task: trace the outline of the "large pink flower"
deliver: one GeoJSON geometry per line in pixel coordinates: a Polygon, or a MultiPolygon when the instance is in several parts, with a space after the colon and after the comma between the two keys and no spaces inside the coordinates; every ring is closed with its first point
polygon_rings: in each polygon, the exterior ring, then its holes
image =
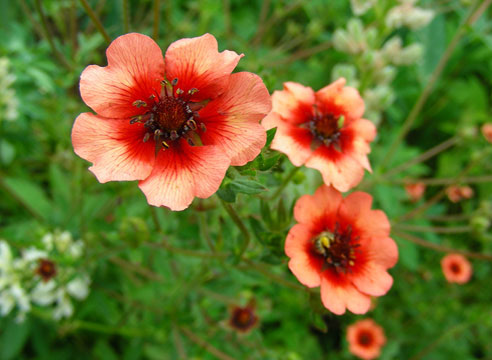
{"type": "Polygon", "coordinates": [[[289,268],[301,283],[309,287],[321,287],[321,300],[326,308],[336,314],[343,314],[347,309],[356,314],[362,314],[369,310],[371,303],[371,296],[383,296],[392,286],[393,280],[386,270],[397,264],[398,252],[395,242],[390,238],[390,224],[384,212],[377,210],[371,210],[372,198],[369,194],[362,192],[353,192],[345,198],[334,188],[322,185],[313,196],[304,195],[297,201],[294,210],[294,216],[298,223],[290,230],[285,243],[285,253],[290,258],[289,268]]]}
{"type": "Polygon", "coordinates": [[[371,170],[367,155],[370,151],[369,143],[376,137],[376,129],[372,122],[361,118],[364,112],[364,103],[357,90],[353,88],[345,86],[345,79],[342,78],[316,92],[310,88],[294,82],[285,82],[283,91],[275,91],[272,96],[273,109],[271,113],[261,122],[266,129],[277,127],[277,131],[271,147],[286,154],[295,166],[305,165],[320,171],[323,177],[325,184],[330,185],[343,192],[347,191],[358,184],[363,179],[364,169],[371,170]]]}
{"type": "Polygon", "coordinates": [[[238,166],[246,164],[258,155],[266,140],[265,129],[258,123],[271,109],[270,96],[262,81],[257,75],[247,72],[231,74],[242,56],[227,50],[219,53],[216,39],[210,33],[196,38],[178,40],[170,45],[165,55],[165,61],[158,45],[150,38],[142,34],[133,33],[121,36],[112,42],[107,50],[108,67],[90,65],[83,71],[80,81],[80,90],[83,100],[98,114],[82,113],[77,117],[72,130],[72,140],[75,153],[94,164],[90,168],[100,182],[132,180],[140,180],[139,186],[146,196],[149,204],[156,206],[166,206],[174,210],[182,210],[188,207],[194,197],[206,198],[216,192],[229,165],[238,166]]]}

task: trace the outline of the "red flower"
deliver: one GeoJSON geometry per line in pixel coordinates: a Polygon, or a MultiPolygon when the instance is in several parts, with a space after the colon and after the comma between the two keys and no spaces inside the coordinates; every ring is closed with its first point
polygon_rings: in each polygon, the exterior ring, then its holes
{"type": "Polygon", "coordinates": [[[107,50],[108,66],[104,67],[93,65],[87,67],[81,75],[80,90],[83,99],[97,114],[83,113],[78,116],[72,129],[72,140],[75,152],[81,157],[93,163],[90,169],[100,182],[131,180],[140,180],[139,186],[146,196],[149,204],[156,206],[166,206],[174,210],[182,210],[188,207],[194,197],[206,198],[216,192],[229,165],[243,165],[257,156],[266,140],[266,134],[259,122],[271,109],[269,94],[260,77],[249,72],[231,73],[242,56],[227,50],[219,53],[216,39],[208,33],[200,37],[180,40],[171,44],[165,55],[165,63],[159,46],[150,38],[141,34],[133,33],[121,36],[112,42],[107,50]]]}
{"type": "Polygon", "coordinates": [[[472,267],[470,263],[463,255],[459,254],[448,254],[441,260],[441,264],[442,270],[447,281],[451,283],[455,283],[462,284],[466,283],[470,280],[472,273],[472,267]]]}
{"type": "Polygon", "coordinates": [[[468,186],[460,186],[452,185],[447,188],[446,189],[446,193],[448,197],[451,202],[456,203],[464,199],[469,199],[473,196],[474,192],[472,188],[468,186]]]}
{"type": "Polygon", "coordinates": [[[261,123],[268,129],[277,127],[277,131],[271,147],[286,154],[295,166],[305,165],[320,171],[326,184],[331,185],[340,191],[344,192],[355,186],[363,179],[364,169],[371,170],[367,155],[370,151],[369,143],[376,137],[376,129],[372,122],[361,118],[364,111],[364,103],[356,89],[344,86],[346,80],[342,78],[316,92],[310,88],[294,82],[285,82],[283,91],[275,91],[272,96],[273,110],[261,123]]]}
{"type": "Polygon", "coordinates": [[[425,184],[418,182],[420,183],[416,183],[410,184],[405,185],[405,189],[408,195],[413,202],[415,202],[421,199],[424,193],[426,188],[425,184]]]}
{"type": "Polygon", "coordinates": [[[392,286],[393,280],[386,270],[396,265],[398,252],[395,242],[390,237],[390,224],[384,212],[377,210],[371,210],[372,198],[369,194],[362,192],[354,192],[345,198],[333,188],[323,185],[315,192],[314,196],[304,195],[297,202],[294,209],[294,216],[298,223],[290,231],[285,242],[285,252],[290,259],[289,268],[301,283],[309,287],[321,286],[321,299],[325,307],[333,313],[341,315],[347,309],[354,313],[361,314],[367,312],[371,304],[371,296],[383,296],[392,286]]]}
{"type": "Polygon", "coordinates": [[[349,350],[353,355],[366,360],[374,359],[380,356],[382,346],[386,343],[386,339],[383,328],[370,319],[365,319],[356,322],[347,328],[347,340],[349,343],[349,350]]]}
{"type": "Polygon", "coordinates": [[[239,332],[243,333],[247,333],[253,329],[258,323],[258,317],[256,314],[256,304],[254,300],[251,300],[246,306],[242,307],[237,305],[230,308],[230,316],[228,324],[231,328],[239,332]]]}
{"type": "Polygon", "coordinates": [[[492,123],[486,123],[481,127],[481,131],[483,135],[488,142],[492,143],[492,123]]]}

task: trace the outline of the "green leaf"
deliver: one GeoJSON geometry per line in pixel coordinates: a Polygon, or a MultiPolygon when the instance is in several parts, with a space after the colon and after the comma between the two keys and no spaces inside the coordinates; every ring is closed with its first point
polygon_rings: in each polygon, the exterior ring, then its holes
{"type": "Polygon", "coordinates": [[[16,178],[5,178],[3,182],[5,187],[10,194],[27,208],[31,212],[38,217],[44,220],[50,219],[49,218],[53,208],[52,204],[43,191],[38,185],[28,180],[16,178]]]}
{"type": "Polygon", "coordinates": [[[234,192],[238,193],[242,193],[250,195],[253,195],[258,194],[262,192],[267,191],[266,187],[260,183],[252,180],[243,180],[239,179],[231,182],[229,185],[234,192]]]}
{"type": "Polygon", "coordinates": [[[276,134],[277,128],[273,128],[269,130],[267,130],[267,138],[266,142],[265,147],[269,147],[274,138],[275,134],[276,134]]]}
{"type": "Polygon", "coordinates": [[[277,164],[278,161],[282,155],[282,154],[277,152],[272,155],[274,156],[265,156],[265,154],[261,154],[258,158],[258,169],[261,171],[266,171],[270,169],[277,164]]]}
{"type": "Polygon", "coordinates": [[[57,204],[66,209],[70,202],[71,194],[70,185],[70,181],[68,177],[63,173],[58,165],[54,163],[50,165],[49,171],[51,190],[54,199],[57,204]]]}
{"type": "Polygon", "coordinates": [[[21,323],[10,321],[2,330],[2,335],[0,339],[0,359],[4,360],[8,360],[17,358],[21,351],[28,338],[30,330],[30,324],[27,320],[21,323]]]}

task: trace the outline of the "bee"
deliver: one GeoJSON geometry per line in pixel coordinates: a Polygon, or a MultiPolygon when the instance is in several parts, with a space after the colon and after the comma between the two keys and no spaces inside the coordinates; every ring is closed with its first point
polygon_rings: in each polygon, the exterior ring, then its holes
{"type": "Polygon", "coordinates": [[[334,239],[334,234],[327,232],[325,232],[315,239],[314,244],[314,248],[315,252],[325,257],[328,255],[328,252],[332,242],[334,239]]]}

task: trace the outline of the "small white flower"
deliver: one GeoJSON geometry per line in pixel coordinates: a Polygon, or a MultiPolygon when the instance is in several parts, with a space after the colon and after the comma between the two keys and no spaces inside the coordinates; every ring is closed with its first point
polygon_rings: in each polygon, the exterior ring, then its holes
{"type": "Polygon", "coordinates": [[[89,292],[89,286],[90,282],[89,277],[86,276],[82,277],[78,277],[70,281],[67,285],[67,291],[70,295],[79,300],[83,300],[84,299],[88,296],[89,292]]]}
{"type": "Polygon", "coordinates": [[[425,9],[418,7],[414,7],[414,1],[407,1],[409,2],[404,2],[400,5],[392,8],[388,13],[385,20],[387,27],[394,29],[399,28],[405,26],[410,28],[414,30],[425,26],[431,21],[434,16],[434,11],[429,9],[425,9]]]}
{"type": "Polygon", "coordinates": [[[59,289],[57,293],[57,299],[56,306],[54,310],[52,315],[55,320],[59,320],[63,318],[63,317],[68,318],[73,315],[73,306],[68,295],[63,289],[59,289]]]}
{"type": "Polygon", "coordinates": [[[46,233],[42,238],[42,242],[44,245],[47,251],[51,251],[53,249],[54,239],[54,235],[51,233],[46,233]]]}
{"type": "Polygon", "coordinates": [[[11,293],[8,289],[4,289],[0,294],[0,315],[5,316],[11,312],[15,305],[15,299],[11,293]]]}
{"type": "Polygon", "coordinates": [[[85,244],[80,240],[77,240],[69,247],[68,252],[74,259],[79,258],[83,253],[85,244]]]}
{"type": "Polygon", "coordinates": [[[57,249],[60,253],[65,253],[70,245],[72,244],[73,240],[71,233],[67,231],[62,232],[62,233],[55,237],[54,242],[55,240],[55,245],[57,249]]]}
{"type": "Polygon", "coordinates": [[[21,284],[15,284],[13,285],[12,285],[10,290],[11,290],[12,295],[15,299],[18,307],[21,312],[26,312],[30,311],[31,307],[30,300],[24,289],[19,285],[21,284]]]}
{"type": "Polygon", "coordinates": [[[42,250],[40,250],[34,247],[29,248],[23,252],[23,260],[27,262],[32,262],[43,258],[47,258],[48,256],[47,252],[42,250]]]}
{"type": "Polygon", "coordinates": [[[56,284],[54,280],[51,280],[47,282],[42,281],[38,282],[38,283],[31,292],[31,298],[33,302],[39,305],[44,306],[51,304],[56,301],[56,291],[55,293],[56,284]]]}
{"type": "Polygon", "coordinates": [[[351,0],[350,2],[353,13],[358,16],[362,15],[372,8],[375,4],[377,0],[351,0]]]}

